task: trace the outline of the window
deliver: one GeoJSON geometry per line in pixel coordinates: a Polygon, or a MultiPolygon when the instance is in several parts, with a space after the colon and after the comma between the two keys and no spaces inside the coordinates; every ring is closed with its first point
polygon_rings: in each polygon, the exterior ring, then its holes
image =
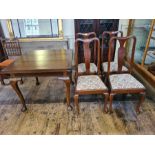
{"type": "Polygon", "coordinates": [[[59,28],[59,24],[58,19],[11,19],[12,30],[14,35],[14,37],[21,38],[44,38],[59,37],[60,35],[59,28]]]}

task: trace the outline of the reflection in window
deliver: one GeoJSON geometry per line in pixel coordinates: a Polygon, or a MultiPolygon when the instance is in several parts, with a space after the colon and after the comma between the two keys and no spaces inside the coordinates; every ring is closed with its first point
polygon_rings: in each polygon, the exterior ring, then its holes
{"type": "Polygon", "coordinates": [[[25,27],[25,32],[26,36],[40,35],[39,34],[39,26],[38,19],[26,19],[24,20],[25,24],[24,23],[25,27]]]}

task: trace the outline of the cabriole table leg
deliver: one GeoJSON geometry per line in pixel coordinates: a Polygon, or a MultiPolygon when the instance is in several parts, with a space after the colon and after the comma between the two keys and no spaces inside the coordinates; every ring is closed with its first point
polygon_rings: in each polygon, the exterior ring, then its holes
{"type": "Polygon", "coordinates": [[[16,80],[11,80],[10,83],[12,87],[20,99],[22,104],[22,108],[21,111],[23,112],[27,110],[26,103],[25,105],[25,100],[18,86],[18,81],[16,80]]]}

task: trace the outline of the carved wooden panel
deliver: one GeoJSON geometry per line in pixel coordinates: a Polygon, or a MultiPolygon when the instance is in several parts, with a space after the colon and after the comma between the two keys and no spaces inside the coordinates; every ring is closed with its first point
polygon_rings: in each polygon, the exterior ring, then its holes
{"type": "MultiPolygon", "coordinates": [[[[102,33],[105,31],[116,31],[118,30],[118,26],[119,20],[117,19],[75,19],[75,33],[79,33],[79,32],[83,33],[94,32],[98,35],[97,36],[100,40],[100,45],[102,41],[102,33]]],[[[104,61],[107,61],[107,52],[106,52],[104,54],[104,61]]],[[[79,61],[81,56],[82,57],[83,57],[83,53],[82,53],[80,54],[79,55],[79,61]]],[[[104,46],[105,50],[106,51],[107,51],[108,47],[106,45],[105,48],[104,46]]],[[[107,41],[108,43],[109,39],[108,37],[104,39],[108,40],[107,41]]],[[[81,48],[81,51],[82,49],[81,45],[79,48],[81,48]]],[[[83,61],[82,58],[81,61],[83,61]]]]}

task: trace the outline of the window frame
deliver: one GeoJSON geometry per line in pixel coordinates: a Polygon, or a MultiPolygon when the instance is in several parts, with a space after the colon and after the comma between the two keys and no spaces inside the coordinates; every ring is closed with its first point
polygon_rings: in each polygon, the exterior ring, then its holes
{"type": "MultiPolygon", "coordinates": [[[[50,34],[52,35],[39,35],[27,37],[21,37],[17,38],[21,41],[25,41],[29,40],[27,41],[32,40],[32,41],[35,40],[60,40],[64,39],[63,32],[62,23],[62,19],[57,19],[58,25],[58,36],[53,35],[53,33],[50,34]]],[[[7,25],[10,37],[11,38],[15,38],[13,27],[11,18],[10,20],[9,18],[7,21],[7,25]]],[[[48,19],[50,20],[51,31],[52,29],[52,19],[48,19]]],[[[20,27],[19,30],[20,36],[21,36],[20,27]]],[[[17,18],[17,21],[19,25],[19,23],[17,18]]],[[[18,27],[20,26],[18,25],[18,27]]]]}

